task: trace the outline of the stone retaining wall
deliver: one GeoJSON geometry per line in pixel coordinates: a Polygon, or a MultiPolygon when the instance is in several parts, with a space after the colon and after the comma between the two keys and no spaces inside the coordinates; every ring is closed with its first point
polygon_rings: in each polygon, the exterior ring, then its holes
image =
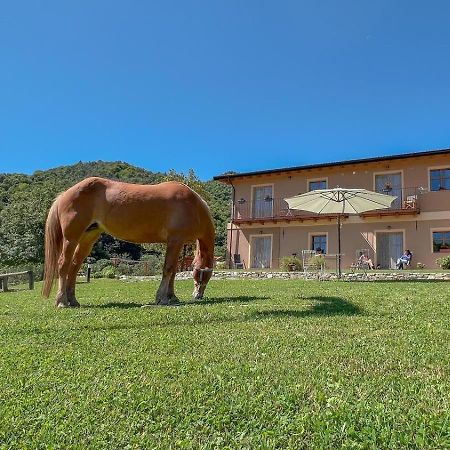
{"type": "MultiPolygon", "coordinates": [[[[364,272],[346,273],[342,274],[342,280],[347,281],[361,281],[365,282],[384,281],[450,281],[450,272],[429,273],[425,272],[411,272],[398,270],[400,271],[385,272],[369,271],[365,274],[364,272]]],[[[290,272],[273,272],[243,271],[214,271],[212,279],[297,279],[320,280],[324,281],[329,280],[337,280],[336,273],[316,273],[290,272]]],[[[120,279],[130,281],[137,280],[161,279],[161,276],[137,277],[122,276],[120,279]]],[[[176,275],[176,280],[192,279],[192,272],[181,272],[176,275]]]]}
{"type": "MultiPolygon", "coordinates": [[[[428,281],[450,281],[450,272],[434,273],[401,271],[383,272],[369,271],[366,273],[360,271],[353,273],[346,273],[342,274],[342,280],[347,281],[428,281]]],[[[314,273],[294,272],[268,272],[246,271],[214,271],[213,277],[216,279],[297,279],[320,280],[338,280],[336,273],[314,273]]],[[[192,278],[191,272],[178,273],[176,278],[181,279],[192,278]]]]}

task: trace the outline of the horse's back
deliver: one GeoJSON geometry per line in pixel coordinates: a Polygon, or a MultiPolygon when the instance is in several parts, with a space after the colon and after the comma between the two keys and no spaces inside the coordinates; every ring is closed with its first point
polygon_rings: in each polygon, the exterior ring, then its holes
{"type": "Polygon", "coordinates": [[[91,177],[82,181],[68,190],[63,196],[63,204],[66,209],[68,217],[73,219],[80,225],[75,227],[79,233],[79,226],[86,227],[95,222],[101,229],[121,239],[136,242],[165,242],[170,235],[179,234],[188,239],[195,239],[201,235],[210,232],[212,222],[208,207],[202,198],[186,185],[176,182],[168,182],[152,185],[132,184],[95,177],[91,177]]]}

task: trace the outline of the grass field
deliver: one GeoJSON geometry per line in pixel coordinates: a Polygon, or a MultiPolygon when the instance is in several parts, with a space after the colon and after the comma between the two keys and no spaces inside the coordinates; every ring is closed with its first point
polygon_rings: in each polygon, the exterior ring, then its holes
{"type": "Polygon", "coordinates": [[[52,301],[39,298],[38,290],[0,293],[0,448],[228,448],[269,449],[273,448],[370,449],[450,448],[450,283],[362,283],[286,281],[211,281],[207,291],[208,299],[190,303],[191,282],[177,282],[178,296],[187,303],[181,307],[139,307],[153,298],[157,282],[128,283],[112,280],[98,280],[78,286],[81,309],[56,310],[52,301]]]}

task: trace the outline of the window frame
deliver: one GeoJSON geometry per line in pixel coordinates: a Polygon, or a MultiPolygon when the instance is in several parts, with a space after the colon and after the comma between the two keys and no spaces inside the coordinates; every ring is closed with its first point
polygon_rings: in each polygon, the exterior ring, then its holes
{"type": "Polygon", "coordinates": [[[377,176],[389,175],[393,175],[400,174],[401,180],[401,184],[400,188],[402,192],[405,188],[404,183],[404,171],[403,169],[399,169],[397,170],[393,170],[377,171],[373,172],[372,189],[374,191],[376,191],[376,184],[377,176]]]}
{"type": "Polygon", "coordinates": [[[430,228],[431,251],[433,254],[450,253],[450,238],[449,236],[448,243],[448,249],[439,250],[437,251],[435,250],[434,239],[434,233],[449,233],[450,235],[450,227],[444,227],[440,228],[430,228]]]}
{"type": "Polygon", "coordinates": [[[307,178],[306,186],[307,192],[311,192],[310,185],[311,182],[325,182],[325,188],[320,188],[323,189],[327,189],[328,187],[328,177],[317,177],[313,178],[307,178]]]}
{"type": "Polygon", "coordinates": [[[251,191],[250,216],[255,219],[254,202],[254,198],[255,188],[269,187],[271,188],[272,196],[271,206],[272,210],[271,215],[266,217],[272,217],[274,212],[274,203],[275,199],[274,192],[274,183],[262,183],[264,184],[259,184],[251,185],[251,191]]]}
{"type": "Polygon", "coordinates": [[[328,232],[312,232],[308,233],[308,248],[315,251],[317,249],[313,245],[314,238],[320,236],[325,236],[326,243],[326,247],[324,250],[321,246],[321,248],[324,254],[328,254],[329,250],[328,232]]]}
{"type": "MultiPolygon", "coordinates": [[[[432,188],[431,175],[433,171],[449,170],[450,172],[450,165],[444,165],[440,166],[428,167],[428,184],[429,192],[435,192],[446,191],[450,190],[450,189],[445,189],[447,188],[433,190],[432,188]]],[[[449,178],[450,180],[450,175],[449,178]]]]}

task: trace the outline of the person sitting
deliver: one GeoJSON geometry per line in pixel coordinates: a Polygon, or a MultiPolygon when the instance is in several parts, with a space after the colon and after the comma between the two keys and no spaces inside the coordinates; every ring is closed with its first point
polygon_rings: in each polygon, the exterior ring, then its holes
{"type": "Polygon", "coordinates": [[[412,257],[412,253],[407,249],[401,257],[397,260],[397,264],[396,265],[397,269],[404,269],[405,266],[409,266],[412,257]]]}
{"type": "Polygon", "coordinates": [[[359,259],[359,263],[363,266],[367,265],[369,268],[369,269],[373,270],[374,269],[374,265],[371,259],[365,253],[361,252],[359,259]]]}

